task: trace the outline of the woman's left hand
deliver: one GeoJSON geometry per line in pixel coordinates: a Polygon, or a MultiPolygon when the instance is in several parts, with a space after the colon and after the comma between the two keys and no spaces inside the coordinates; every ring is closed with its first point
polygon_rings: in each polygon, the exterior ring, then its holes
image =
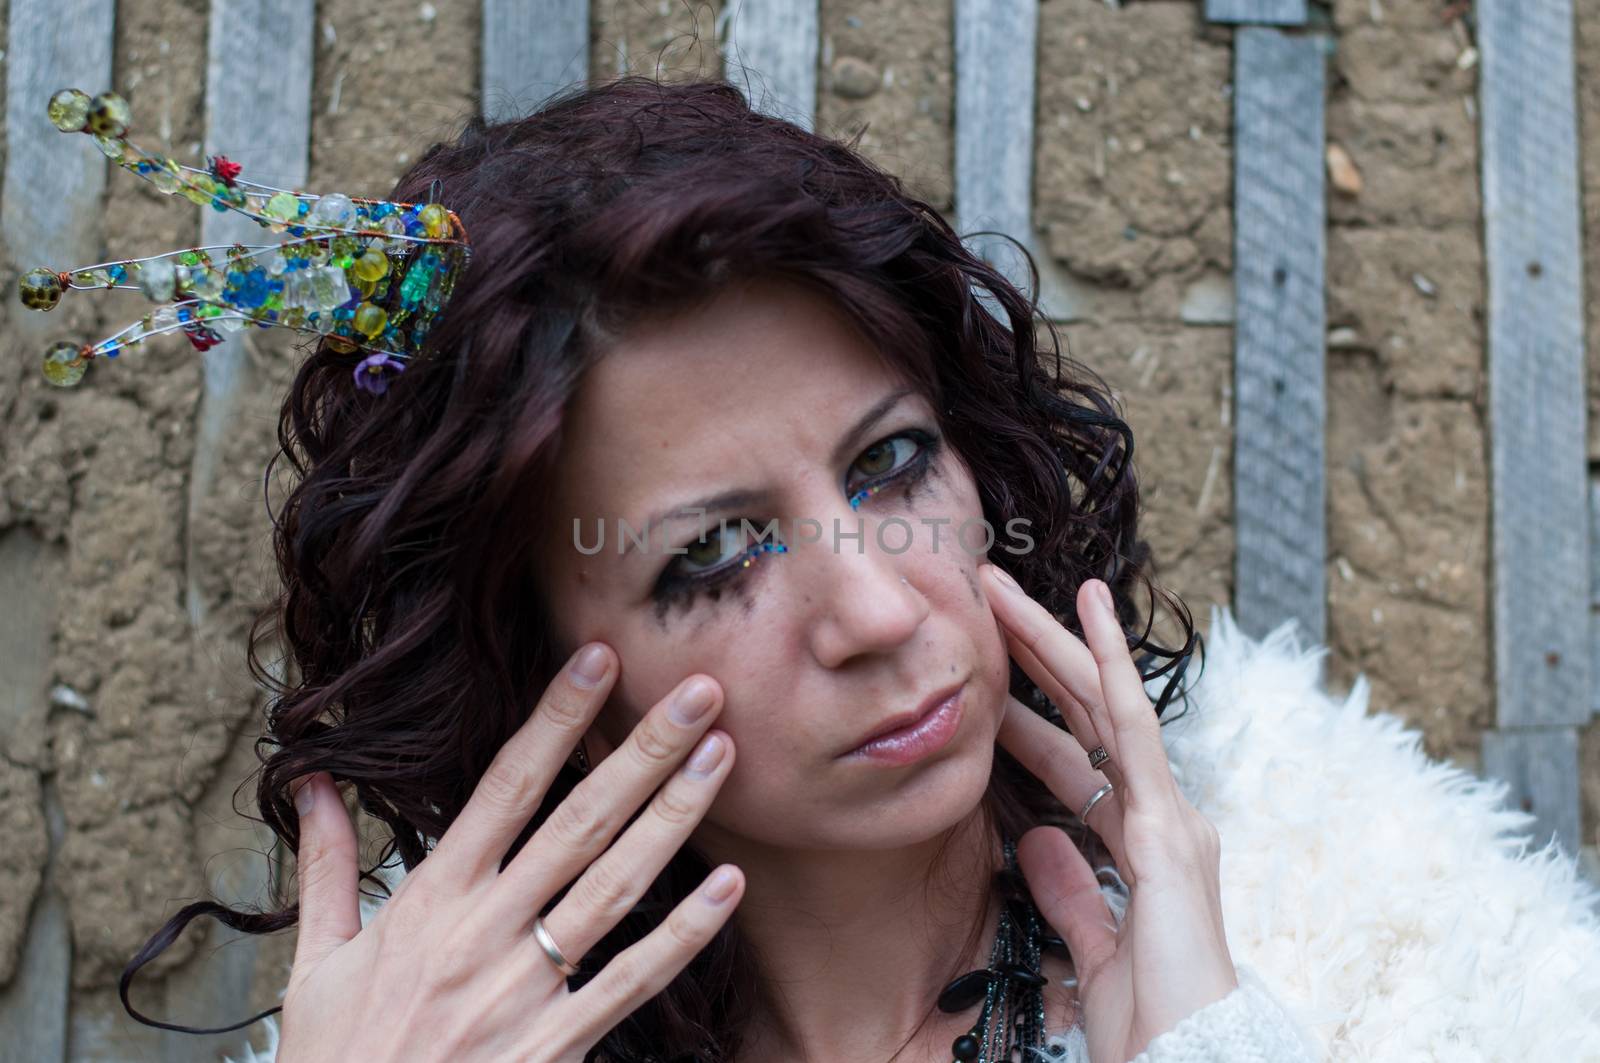
{"type": "Polygon", "coordinates": [[[1088,824],[1105,841],[1131,896],[1119,931],[1088,863],[1064,831],[1049,826],[1029,830],[1018,843],[1018,861],[1041,914],[1065,940],[1075,964],[1086,1039],[1093,1063],[1125,1063],[1188,1016],[1232,992],[1239,985],[1224,933],[1220,894],[1220,835],[1181,793],[1172,774],[1155,713],[1101,580],[1088,580],[1079,590],[1077,604],[1087,646],[992,564],[984,564],[980,576],[1013,658],[1064,713],[1071,735],[1010,696],[997,740],[1076,814],[1109,779],[1115,788],[1093,806],[1088,824]],[[1089,767],[1088,751],[1101,744],[1110,755],[1098,771],[1089,767]]]}

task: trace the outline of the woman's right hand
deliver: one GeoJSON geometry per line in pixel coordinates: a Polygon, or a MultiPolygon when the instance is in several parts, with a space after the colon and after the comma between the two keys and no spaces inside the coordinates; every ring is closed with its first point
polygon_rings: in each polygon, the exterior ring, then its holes
{"type": "Polygon", "coordinates": [[[559,949],[574,965],[627,914],[702,819],[734,761],[727,733],[708,730],[721,706],[721,688],[706,675],[690,676],[647,713],[622,746],[591,770],[501,872],[502,858],[536,811],[558,771],[605,701],[618,669],[615,653],[601,642],[583,647],[546,691],[532,715],[502,748],[433,852],[404,878],[365,928],[359,923],[357,834],[328,775],[314,772],[296,791],[312,801],[299,812],[299,937],[283,1008],[278,1063],[317,1063],[350,1059],[581,1062],[586,1051],[620,1021],[667,986],[726,922],[743,894],[743,875],[735,865],[721,865],[644,938],[627,948],[575,992],[533,935],[534,918],[569,881],[578,880],[542,922],[559,949]],[[577,667],[588,649],[599,652],[599,676],[587,682],[577,667]],[[654,792],[649,808],[611,844],[619,829],[654,792]],[[682,709],[699,704],[703,712],[686,723],[682,709]]]}

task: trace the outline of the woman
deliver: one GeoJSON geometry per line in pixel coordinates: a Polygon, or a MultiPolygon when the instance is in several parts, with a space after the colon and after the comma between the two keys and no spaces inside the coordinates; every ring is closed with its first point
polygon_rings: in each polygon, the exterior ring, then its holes
{"type": "MultiPolygon", "coordinates": [[[[938,215],[848,148],[752,111],[729,85],[627,79],[560,97],[535,114],[436,145],[400,183],[393,198],[420,200],[432,182],[474,235],[473,259],[423,357],[375,396],[352,383],[353,356],[322,347],[301,367],[284,407],[282,445],[300,477],[275,526],[284,591],[276,613],[299,675],[274,702],[259,793],[264,820],[299,853],[299,905],[267,916],[223,912],[229,925],[256,932],[300,924],[277,1058],[285,1063],[351,1058],[776,1061],[1001,1059],[1044,1045],[1087,1060],[1311,1059],[1311,1041],[1229,954],[1218,888],[1219,834],[1174,784],[1159,726],[1196,641],[1185,610],[1181,650],[1150,640],[1157,591],[1138,537],[1132,438],[1099,378],[1056,353],[1048,374],[1034,349],[1035,305],[962,246],[938,215]],[[333,780],[351,785],[411,872],[366,928],[358,911],[356,837],[333,780]],[[1143,681],[1168,676],[1153,706],[1143,681]],[[1109,907],[1096,870],[1119,885],[1109,907]]],[[[127,979],[198,912],[186,909],[130,963],[127,979]]]]}

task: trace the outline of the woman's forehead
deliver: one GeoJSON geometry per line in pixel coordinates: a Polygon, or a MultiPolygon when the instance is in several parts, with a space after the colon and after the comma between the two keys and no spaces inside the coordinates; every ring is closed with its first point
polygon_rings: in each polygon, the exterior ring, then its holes
{"type": "Polygon", "coordinates": [[[790,452],[809,443],[830,446],[840,430],[880,396],[905,386],[845,314],[826,297],[798,284],[766,282],[732,287],[695,311],[658,319],[632,330],[589,370],[565,413],[562,468],[585,480],[622,462],[652,468],[659,477],[681,462],[689,472],[716,466],[719,456],[748,455],[750,448],[779,447],[790,452]]]}

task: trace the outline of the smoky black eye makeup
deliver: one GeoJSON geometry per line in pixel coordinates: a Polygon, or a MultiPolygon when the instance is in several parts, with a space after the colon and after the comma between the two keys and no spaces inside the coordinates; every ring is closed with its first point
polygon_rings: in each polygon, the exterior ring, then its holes
{"type": "MultiPolygon", "coordinates": [[[[660,613],[673,606],[691,607],[702,592],[719,601],[722,591],[731,585],[742,591],[764,566],[754,563],[764,555],[787,553],[788,545],[760,533],[773,521],[747,515],[727,518],[701,536],[677,546],[680,551],[665,563],[649,595],[660,613]]],[[[923,428],[909,428],[885,437],[865,448],[852,464],[841,487],[847,494],[851,507],[858,510],[875,497],[900,487],[909,499],[911,491],[926,478],[942,450],[943,440],[937,433],[923,428]]]]}

